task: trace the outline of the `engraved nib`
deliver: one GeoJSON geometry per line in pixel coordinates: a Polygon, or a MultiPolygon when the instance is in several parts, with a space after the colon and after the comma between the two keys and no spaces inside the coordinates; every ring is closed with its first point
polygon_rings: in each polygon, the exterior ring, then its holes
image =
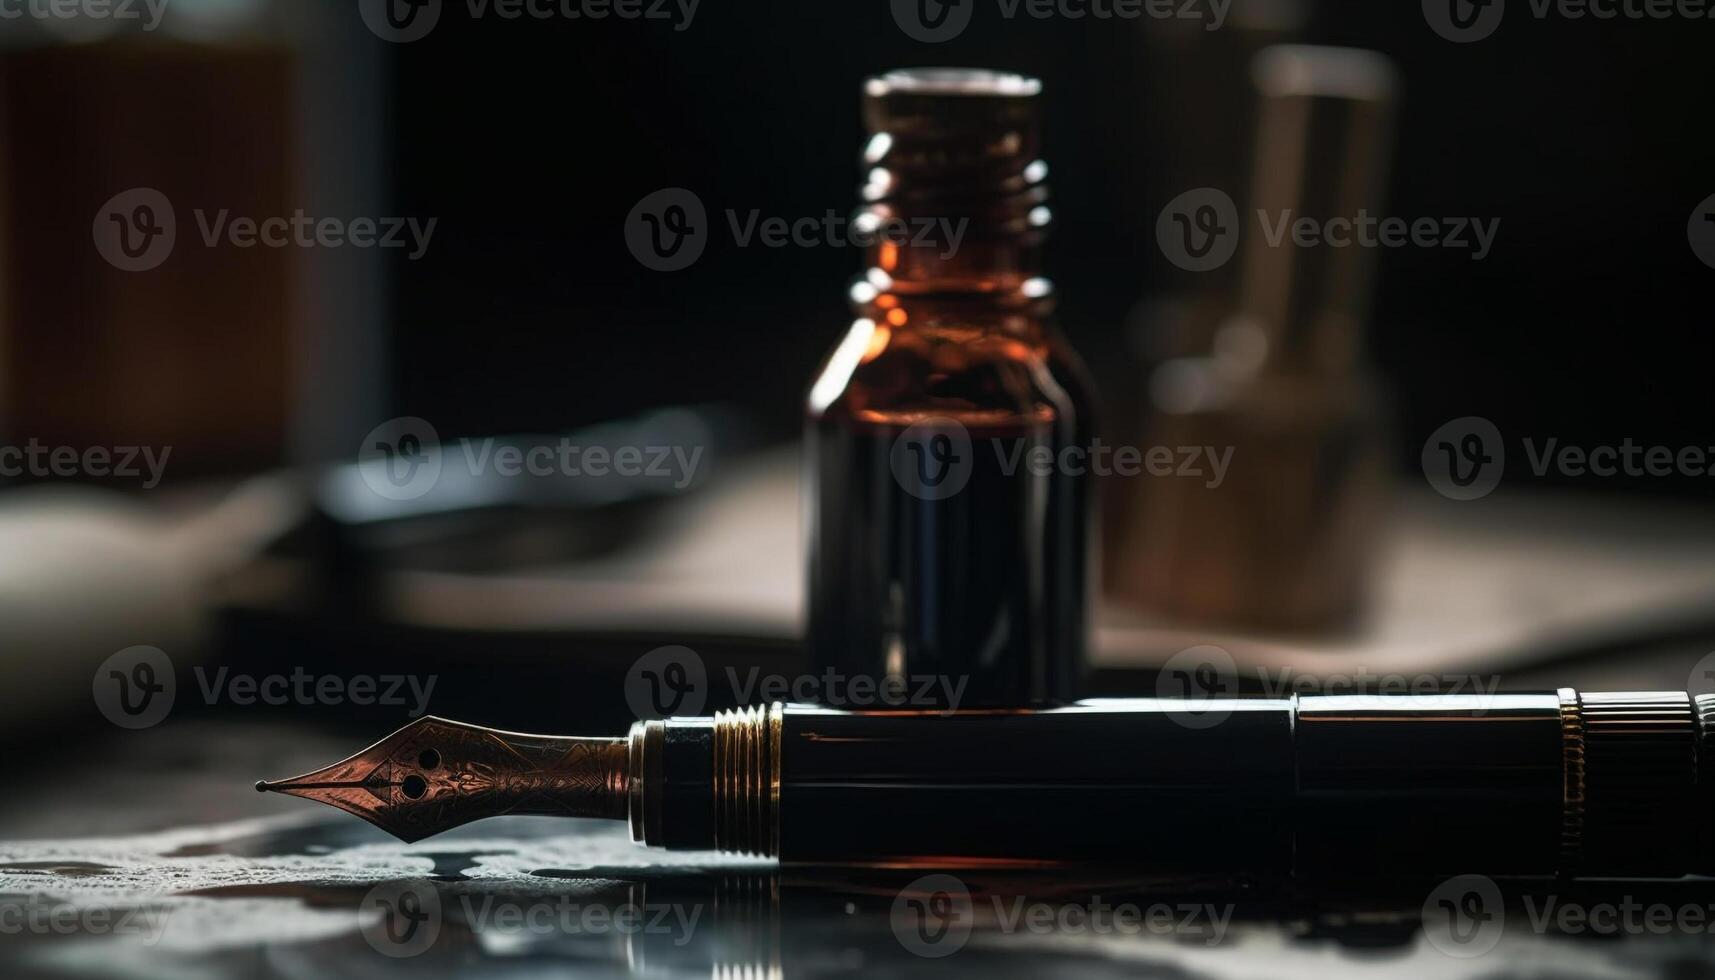
{"type": "Polygon", "coordinates": [[[476,820],[508,814],[626,819],[628,783],[626,739],[547,736],[506,732],[433,717],[420,718],[346,760],[291,779],[257,782],[256,789],[312,799],[354,814],[409,843],[476,820]]]}

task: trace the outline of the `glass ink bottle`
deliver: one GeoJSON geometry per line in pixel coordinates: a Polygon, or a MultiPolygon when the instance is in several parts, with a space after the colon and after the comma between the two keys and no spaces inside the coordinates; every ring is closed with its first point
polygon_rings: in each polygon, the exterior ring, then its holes
{"type": "Polygon", "coordinates": [[[825,697],[837,707],[949,708],[1053,703],[1078,697],[1084,664],[1091,573],[1089,456],[1094,434],[1084,369],[1050,320],[1055,294],[1040,265],[1050,220],[1045,164],[1040,158],[1040,81],[1019,75],[971,69],[913,69],[871,78],[864,85],[865,181],[852,235],[863,243],[866,268],[849,287],[854,320],[810,387],[807,410],[808,645],[813,672],[842,682],[825,697]]]}

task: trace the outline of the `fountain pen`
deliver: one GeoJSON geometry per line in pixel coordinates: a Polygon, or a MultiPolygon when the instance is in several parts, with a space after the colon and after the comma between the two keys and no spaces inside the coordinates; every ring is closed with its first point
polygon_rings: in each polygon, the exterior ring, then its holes
{"type": "Polygon", "coordinates": [[[1715,697],[1670,693],[1582,693],[1566,690],[1530,694],[1293,696],[1279,699],[1097,700],[1044,709],[856,712],[776,703],[696,717],[637,722],[625,738],[529,736],[425,716],[345,761],[296,778],[256,786],[337,806],[409,842],[496,814],[539,814],[624,820],[641,844],[775,857],[784,863],[904,867],[1045,867],[1090,863],[1139,865],[1165,872],[1313,875],[1322,871],[1674,877],[1715,872],[1715,697]]]}

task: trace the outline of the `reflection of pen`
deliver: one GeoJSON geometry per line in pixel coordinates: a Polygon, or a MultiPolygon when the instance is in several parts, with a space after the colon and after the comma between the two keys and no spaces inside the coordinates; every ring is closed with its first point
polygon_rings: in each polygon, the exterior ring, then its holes
{"type": "Polygon", "coordinates": [[[1708,828],[1715,805],[1715,697],[1669,693],[1581,694],[1566,689],[1549,695],[1301,696],[1288,699],[1138,700],[1093,701],[1047,710],[955,712],[850,712],[782,705],[636,724],[626,739],[519,735],[432,718],[420,719],[346,761],[294,779],[257,785],[343,808],[410,842],[489,815],[536,814],[628,819],[635,839],[648,844],[780,857],[786,862],[942,866],[1123,862],[1159,869],[1219,872],[1483,872],[1500,874],[1678,875],[1715,870],[1708,828]]]}

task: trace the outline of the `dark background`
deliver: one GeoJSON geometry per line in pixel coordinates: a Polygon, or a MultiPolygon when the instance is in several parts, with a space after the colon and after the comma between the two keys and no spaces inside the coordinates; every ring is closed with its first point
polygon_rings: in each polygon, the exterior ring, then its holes
{"type": "MultiPolygon", "coordinates": [[[[950,63],[1020,70],[1045,80],[1057,228],[1049,260],[1067,333],[1098,369],[1113,404],[1144,375],[1116,355],[1147,345],[1126,327],[1140,300],[1206,285],[1166,264],[1152,239],[1155,214],[1180,189],[1245,180],[1251,136],[1242,60],[1221,47],[1225,35],[1122,20],[1002,19],[994,2],[978,2],[969,29],[951,42],[927,46],[904,35],[883,2],[704,2],[684,33],[661,21],[473,20],[454,2],[428,39],[388,49],[391,167],[397,212],[440,217],[434,248],[418,263],[391,260],[396,411],[435,419],[443,434],[566,427],[670,402],[727,401],[753,410],[771,435],[792,434],[807,380],[846,324],[842,289],[859,262],[855,249],[734,247],[725,209],[788,218],[849,213],[857,198],[861,79],[886,68],[950,63]],[[646,270],[626,251],[620,229],[637,199],[668,185],[696,191],[717,227],[702,261],[676,274],[646,270]]],[[[1459,46],[1433,34],[1415,3],[1327,2],[1312,6],[1296,40],[1373,48],[1396,60],[1404,86],[1386,215],[1500,217],[1499,239],[1484,262],[1457,250],[1382,249],[1369,346],[1393,403],[1400,469],[1413,468],[1427,433],[1457,415],[1487,416],[1507,435],[1582,444],[1706,445],[1707,371],[1715,348],[1704,321],[1711,275],[1686,245],[1686,219],[1715,186],[1707,165],[1714,142],[1699,118],[1712,73],[1707,22],[1537,19],[1517,0],[1494,37],[1459,46]]],[[[1588,481],[1602,488],[1703,495],[1705,478],[1588,481]]],[[[1540,482],[1524,467],[1509,467],[1510,480],[1540,482]]]]}

